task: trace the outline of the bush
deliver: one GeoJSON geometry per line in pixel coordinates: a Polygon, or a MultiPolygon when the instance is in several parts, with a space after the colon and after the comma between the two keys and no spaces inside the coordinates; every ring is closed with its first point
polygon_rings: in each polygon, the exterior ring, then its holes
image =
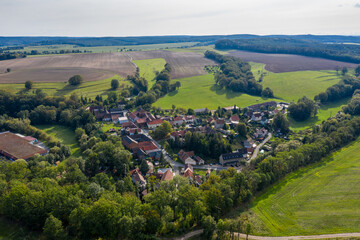
{"type": "Polygon", "coordinates": [[[68,81],[69,84],[72,85],[77,85],[81,84],[84,80],[82,76],[80,75],[75,75],[71,77],[68,81]]]}
{"type": "Polygon", "coordinates": [[[119,87],[119,81],[116,79],[112,79],[111,83],[111,87],[114,91],[115,90],[119,87]]]}
{"type": "Polygon", "coordinates": [[[25,84],[25,88],[28,90],[32,89],[33,85],[33,82],[31,81],[26,81],[25,84]]]}

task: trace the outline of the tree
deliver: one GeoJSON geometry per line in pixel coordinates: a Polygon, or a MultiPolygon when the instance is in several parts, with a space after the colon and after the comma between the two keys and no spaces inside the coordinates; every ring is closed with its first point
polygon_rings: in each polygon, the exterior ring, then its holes
{"type": "Polygon", "coordinates": [[[46,220],[45,224],[43,228],[44,233],[47,237],[47,239],[51,239],[55,240],[64,239],[66,238],[66,233],[64,229],[63,228],[61,220],[60,220],[56,218],[52,215],[50,215],[46,220]]]}
{"type": "Polygon", "coordinates": [[[279,129],[280,131],[285,133],[289,131],[289,122],[285,115],[280,113],[278,113],[276,114],[273,119],[273,126],[275,130],[277,130],[279,129]]]}
{"type": "Polygon", "coordinates": [[[187,115],[195,115],[195,111],[193,109],[189,108],[187,112],[187,115]]]}
{"type": "Polygon", "coordinates": [[[355,76],[359,77],[360,75],[360,64],[359,66],[355,68],[355,76]]]}
{"type": "Polygon", "coordinates": [[[119,81],[116,79],[112,79],[111,83],[111,87],[114,91],[115,90],[119,87],[119,81]]]}
{"type": "Polygon", "coordinates": [[[140,170],[142,174],[142,175],[146,175],[146,174],[149,170],[149,165],[148,165],[146,160],[144,158],[141,162],[140,166],[140,170]]]}
{"type": "Polygon", "coordinates": [[[33,83],[32,81],[26,81],[25,84],[25,88],[28,90],[32,89],[33,83]]]}
{"type": "Polygon", "coordinates": [[[216,223],[213,217],[211,216],[204,216],[202,220],[202,225],[204,229],[203,234],[206,238],[207,239],[211,239],[215,230],[216,226],[216,223]]]}
{"type": "Polygon", "coordinates": [[[297,103],[291,103],[288,109],[289,112],[291,117],[297,121],[303,121],[307,119],[316,115],[317,111],[317,107],[315,103],[311,100],[304,96],[303,98],[299,99],[297,103]]]}
{"type": "Polygon", "coordinates": [[[82,76],[80,75],[75,75],[71,77],[68,81],[69,84],[75,86],[81,84],[84,80],[82,76]]]}
{"type": "Polygon", "coordinates": [[[348,72],[348,69],[345,67],[343,67],[342,70],[342,74],[343,76],[347,74],[346,73],[348,72]]]}
{"type": "Polygon", "coordinates": [[[247,132],[247,128],[245,124],[242,122],[240,122],[237,126],[237,128],[236,129],[240,137],[246,137],[247,132]]]}
{"type": "Polygon", "coordinates": [[[246,240],[248,240],[248,236],[251,232],[251,226],[249,222],[246,227],[246,240]]]}
{"type": "Polygon", "coordinates": [[[274,97],[273,91],[268,87],[267,87],[262,91],[261,96],[266,98],[270,98],[274,97]]]}
{"type": "Polygon", "coordinates": [[[165,138],[165,137],[173,131],[173,129],[170,123],[166,121],[164,121],[160,126],[156,128],[155,133],[155,137],[159,139],[165,138]]]}

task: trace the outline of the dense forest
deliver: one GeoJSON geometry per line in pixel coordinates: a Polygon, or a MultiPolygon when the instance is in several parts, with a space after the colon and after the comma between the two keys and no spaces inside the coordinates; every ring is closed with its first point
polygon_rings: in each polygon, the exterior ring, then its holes
{"type": "Polygon", "coordinates": [[[220,70],[215,75],[215,81],[220,87],[224,87],[232,90],[236,92],[242,92],[254,95],[268,97],[273,97],[272,89],[267,89],[263,92],[262,85],[255,81],[255,79],[251,71],[251,66],[246,62],[238,58],[230,56],[224,56],[213,51],[205,51],[205,57],[214,60],[220,64],[220,70]]]}
{"type": "Polygon", "coordinates": [[[317,57],[330,59],[340,61],[355,63],[360,63],[360,46],[353,44],[329,44],[313,41],[288,38],[265,38],[244,39],[230,40],[232,39],[218,40],[214,46],[218,49],[234,49],[258,52],[267,53],[294,54],[312,57],[317,57]]]}

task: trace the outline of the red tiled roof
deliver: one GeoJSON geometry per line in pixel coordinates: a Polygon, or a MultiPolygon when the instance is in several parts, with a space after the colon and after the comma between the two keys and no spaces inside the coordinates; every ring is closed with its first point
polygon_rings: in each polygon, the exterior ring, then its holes
{"type": "Polygon", "coordinates": [[[232,115],[230,119],[233,121],[239,122],[240,120],[239,116],[237,115],[233,115],[233,117],[232,115]]]}
{"type": "Polygon", "coordinates": [[[177,121],[184,120],[184,118],[180,116],[178,116],[174,118],[174,121],[177,121]]]}
{"type": "Polygon", "coordinates": [[[161,119],[157,119],[155,120],[154,120],[150,122],[148,122],[148,125],[155,125],[160,124],[164,121],[161,119]]]}
{"type": "Polygon", "coordinates": [[[171,180],[173,179],[173,173],[169,170],[167,170],[163,175],[161,179],[162,181],[171,180]]]}

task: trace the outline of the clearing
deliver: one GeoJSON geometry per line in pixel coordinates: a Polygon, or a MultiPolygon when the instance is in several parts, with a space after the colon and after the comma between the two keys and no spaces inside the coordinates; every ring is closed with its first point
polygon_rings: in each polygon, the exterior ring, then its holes
{"type": "Polygon", "coordinates": [[[57,125],[52,125],[48,124],[50,125],[40,125],[34,126],[42,130],[62,143],[70,147],[71,149],[72,156],[78,157],[81,153],[80,148],[76,139],[75,132],[70,128],[65,126],[57,125]]]}
{"type": "Polygon", "coordinates": [[[348,63],[320,58],[307,57],[303,56],[286,54],[271,54],[242,51],[237,50],[235,51],[231,51],[230,55],[241,58],[246,61],[257,62],[266,64],[266,70],[277,73],[286,72],[300,71],[311,70],[335,70],[336,66],[342,68],[342,67],[355,68],[357,64],[348,63]]]}
{"type": "Polygon", "coordinates": [[[159,72],[164,69],[164,66],[166,63],[165,59],[161,58],[158,58],[154,59],[136,60],[132,61],[139,67],[140,71],[140,76],[145,78],[148,82],[148,89],[152,89],[150,88],[155,84],[156,80],[155,79],[156,75],[155,72],[159,72]]]}
{"type": "Polygon", "coordinates": [[[319,163],[309,166],[290,175],[263,194],[252,204],[250,211],[257,217],[254,228],[255,230],[259,225],[265,226],[253,234],[269,234],[275,236],[306,235],[315,234],[324,234],[354,232],[360,232],[360,210],[358,206],[360,205],[360,189],[359,184],[360,164],[360,139],[336,152],[319,163]]]}

